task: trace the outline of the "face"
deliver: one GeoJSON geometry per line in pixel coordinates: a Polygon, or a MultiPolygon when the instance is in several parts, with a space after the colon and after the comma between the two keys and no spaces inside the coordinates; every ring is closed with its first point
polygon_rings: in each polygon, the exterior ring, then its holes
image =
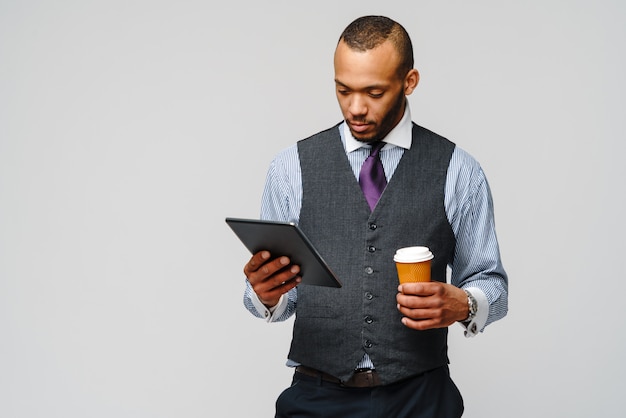
{"type": "Polygon", "coordinates": [[[397,124],[402,118],[404,111],[406,96],[412,93],[419,80],[419,74],[414,68],[403,78],[398,76],[397,69],[400,62],[400,57],[392,43],[386,42],[371,50],[361,52],[350,49],[342,40],[337,47],[334,58],[336,93],[343,116],[354,138],[360,141],[369,142],[383,139],[397,124]]]}

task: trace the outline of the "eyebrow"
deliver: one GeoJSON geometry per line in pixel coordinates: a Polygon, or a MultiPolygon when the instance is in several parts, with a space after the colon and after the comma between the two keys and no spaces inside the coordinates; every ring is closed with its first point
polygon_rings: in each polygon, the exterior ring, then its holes
{"type": "MultiPolygon", "coordinates": [[[[387,86],[382,84],[373,84],[375,85],[366,86],[359,90],[362,90],[383,89],[383,90],[387,88],[387,86]]],[[[351,90],[355,90],[353,88],[347,85],[336,79],[334,80],[336,84],[351,90]]]]}

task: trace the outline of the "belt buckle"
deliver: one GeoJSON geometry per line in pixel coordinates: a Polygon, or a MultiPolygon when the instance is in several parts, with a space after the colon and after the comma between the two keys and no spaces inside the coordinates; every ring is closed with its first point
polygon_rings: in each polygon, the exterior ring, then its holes
{"type": "Polygon", "coordinates": [[[369,387],[374,387],[380,385],[380,383],[373,369],[357,369],[350,380],[346,382],[345,386],[350,387],[362,387],[360,388],[369,387]]]}

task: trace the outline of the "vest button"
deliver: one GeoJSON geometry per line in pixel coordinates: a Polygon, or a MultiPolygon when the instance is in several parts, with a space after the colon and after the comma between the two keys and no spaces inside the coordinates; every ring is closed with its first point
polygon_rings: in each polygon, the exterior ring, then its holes
{"type": "Polygon", "coordinates": [[[374,272],[373,268],[368,266],[368,267],[365,268],[365,272],[369,275],[370,275],[374,272]]]}
{"type": "Polygon", "coordinates": [[[377,228],[377,224],[375,223],[369,223],[368,227],[369,227],[370,230],[376,230],[377,228]]]}
{"type": "Polygon", "coordinates": [[[365,293],[365,298],[369,300],[372,300],[373,298],[373,294],[369,291],[365,293]]]}
{"type": "Polygon", "coordinates": [[[372,253],[376,251],[376,247],[372,246],[368,246],[368,250],[371,254],[372,253]]]}
{"type": "Polygon", "coordinates": [[[367,324],[372,324],[373,322],[373,318],[369,315],[364,318],[364,319],[367,324]]]}
{"type": "Polygon", "coordinates": [[[365,348],[371,348],[373,344],[372,343],[370,340],[365,340],[363,345],[364,345],[365,348]]]}

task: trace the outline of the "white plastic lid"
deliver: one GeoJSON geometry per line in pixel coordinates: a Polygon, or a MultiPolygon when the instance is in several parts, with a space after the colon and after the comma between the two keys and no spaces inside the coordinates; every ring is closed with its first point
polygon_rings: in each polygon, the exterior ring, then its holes
{"type": "Polygon", "coordinates": [[[421,262],[425,261],[430,260],[434,257],[428,247],[420,246],[415,246],[411,247],[407,247],[401,248],[397,250],[394,256],[394,262],[407,263],[421,262]]]}

